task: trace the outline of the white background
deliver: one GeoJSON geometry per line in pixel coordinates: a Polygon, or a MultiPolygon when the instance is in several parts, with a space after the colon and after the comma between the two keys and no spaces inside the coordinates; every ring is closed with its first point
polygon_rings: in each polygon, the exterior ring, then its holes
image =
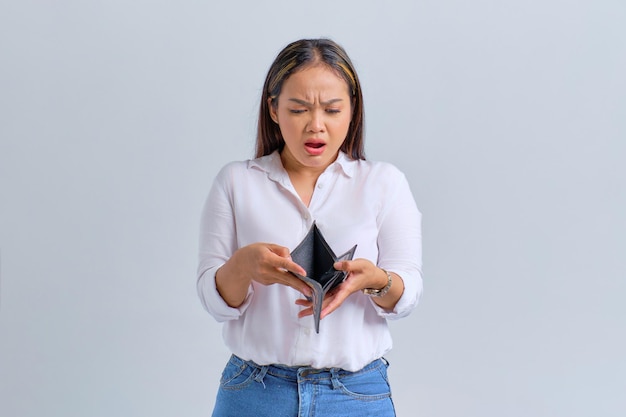
{"type": "Polygon", "coordinates": [[[535,417],[622,416],[626,414],[626,238],[626,28],[626,3],[620,0],[493,0],[268,2],[4,0],[0,6],[0,415],[9,417],[209,416],[221,371],[229,354],[221,341],[220,326],[202,309],[194,291],[199,213],[215,173],[225,162],[252,157],[260,88],[271,61],[287,42],[304,37],[331,37],[347,48],[360,74],[365,96],[367,157],[392,162],[406,173],[424,218],[425,294],[415,314],[392,325],[395,347],[390,355],[392,386],[399,416],[450,417],[531,416],[535,417]]]}

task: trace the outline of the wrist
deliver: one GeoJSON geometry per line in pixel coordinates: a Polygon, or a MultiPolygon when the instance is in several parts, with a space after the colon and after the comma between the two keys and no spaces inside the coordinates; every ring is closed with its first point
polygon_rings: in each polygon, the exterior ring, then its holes
{"type": "Polygon", "coordinates": [[[391,287],[392,283],[392,276],[389,272],[381,268],[379,268],[386,276],[385,286],[378,288],[366,288],[362,290],[364,294],[374,297],[382,297],[386,295],[391,287]]]}

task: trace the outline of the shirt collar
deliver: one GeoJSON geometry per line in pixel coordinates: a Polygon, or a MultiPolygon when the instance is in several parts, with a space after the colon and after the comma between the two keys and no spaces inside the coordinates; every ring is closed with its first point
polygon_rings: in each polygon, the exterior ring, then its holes
{"type": "MultiPolygon", "coordinates": [[[[284,179],[288,176],[283,166],[278,149],[270,154],[254,159],[248,161],[248,168],[250,169],[254,168],[259,169],[267,173],[270,179],[277,181],[284,179]]],[[[353,176],[355,167],[358,162],[349,158],[344,152],[340,151],[337,158],[327,169],[341,170],[343,174],[350,178],[353,176]]]]}

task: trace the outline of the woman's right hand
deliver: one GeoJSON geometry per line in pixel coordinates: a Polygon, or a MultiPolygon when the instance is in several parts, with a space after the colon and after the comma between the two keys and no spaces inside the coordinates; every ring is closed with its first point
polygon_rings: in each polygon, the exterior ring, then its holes
{"type": "Polygon", "coordinates": [[[307,275],[305,271],[297,264],[291,260],[289,249],[280,245],[265,243],[256,243],[238,249],[231,257],[216,273],[216,283],[218,291],[227,304],[233,307],[239,307],[244,301],[251,281],[253,280],[265,285],[280,284],[290,286],[306,296],[311,296],[311,290],[306,283],[292,275],[289,271],[303,275],[307,275]]]}

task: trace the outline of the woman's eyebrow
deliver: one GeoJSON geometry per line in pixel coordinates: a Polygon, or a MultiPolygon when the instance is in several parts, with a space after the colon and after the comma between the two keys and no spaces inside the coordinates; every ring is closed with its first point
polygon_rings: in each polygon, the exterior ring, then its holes
{"type": "MultiPolygon", "coordinates": [[[[294,102],[301,105],[311,107],[315,104],[300,99],[294,98],[289,98],[288,101],[294,102]]],[[[321,102],[319,103],[322,105],[327,105],[342,101],[344,100],[340,98],[335,98],[327,101],[321,102]]]]}

